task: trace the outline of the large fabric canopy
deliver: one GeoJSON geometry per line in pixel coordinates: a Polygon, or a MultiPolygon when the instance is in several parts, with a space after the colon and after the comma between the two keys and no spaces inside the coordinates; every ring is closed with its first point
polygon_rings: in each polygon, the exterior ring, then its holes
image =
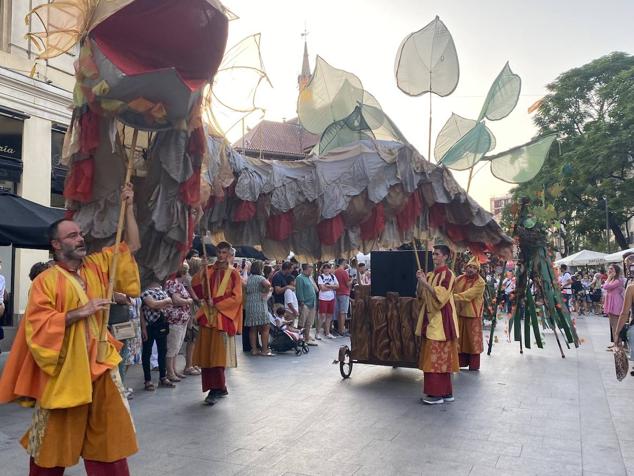
{"type": "Polygon", "coordinates": [[[20,248],[41,249],[49,249],[47,234],[47,230],[50,224],[64,216],[64,210],[44,206],[6,192],[0,192],[0,246],[12,246],[20,248]]]}
{"type": "Polygon", "coordinates": [[[606,263],[620,263],[624,260],[625,255],[634,253],[634,248],[630,248],[628,249],[613,253],[605,255],[604,259],[606,263]]]}
{"type": "Polygon", "coordinates": [[[298,161],[271,161],[243,156],[227,145],[213,138],[208,138],[209,161],[201,177],[208,185],[203,193],[211,195],[201,226],[211,232],[213,242],[223,240],[259,247],[268,258],[285,259],[292,250],[300,261],[313,262],[379,249],[395,248],[414,239],[441,235],[444,241],[458,248],[467,248],[478,255],[487,251],[508,256],[512,243],[492,217],[464,192],[447,168],[436,166],[427,161],[410,145],[391,141],[364,140],[298,161]],[[225,178],[223,185],[216,180],[219,175],[225,178]]]}
{"type": "Polygon", "coordinates": [[[554,262],[557,265],[565,264],[569,266],[579,266],[600,265],[605,263],[605,259],[606,254],[604,253],[588,250],[582,250],[578,252],[554,262]]]}

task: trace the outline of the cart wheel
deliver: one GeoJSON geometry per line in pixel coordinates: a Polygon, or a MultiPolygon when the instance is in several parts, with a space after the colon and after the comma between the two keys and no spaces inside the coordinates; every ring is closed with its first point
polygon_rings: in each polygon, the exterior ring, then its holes
{"type": "Polygon", "coordinates": [[[309,348],[307,344],[305,343],[303,343],[302,348],[302,350],[304,354],[308,354],[309,352],[309,348]]]}
{"type": "Polygon", "coordinates": [[[302,354],[302,349],[300,347],[296,347],[295,350],[297,356],[298,354],[298,356],[302,354]]]}
{"type": "Polygon", "coordinates": [[[346,346],[342,346],[339,352],[339,356],[340,372],[343,379],[346,379],[350,377],[352,371],[353,363],[351,357],[351,353],[350,349],[346,346]]]}

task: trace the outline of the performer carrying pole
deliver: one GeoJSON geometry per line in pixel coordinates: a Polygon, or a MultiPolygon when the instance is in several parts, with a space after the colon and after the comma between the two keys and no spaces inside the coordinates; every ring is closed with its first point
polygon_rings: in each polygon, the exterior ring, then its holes
{"type": "Polygon", "coordinates": [[[465,273],[457,278],[454,287],[454,299],[458,316],[459,332],[459,355],[460,367],[468,367],[472,372],[480,369],[480,355],[483,351],[482,317],[484,308],[484,293],[486,284],[483,278],[479,275],[480,263],[476,257],[472,257],[465,267],[465,273]]]}
{"type": "Polygon", "coordinates": [[[36,407],[33,423],[20,442],[30,456],[30,475],[63,475],[64,468],[75,465],[82,456],[88,475],[129,475],[126,458],[138,451],[136,435],[118,369],[120,343],[107,332],[104,353],[98,360],[101,328],[108,320],[110,301],[108,297],[109,275],[113,275],[114,291],[135,297],[140,295],[140,282],[138,268],[132,254],[140,248],[139,232],[134,214],[132,185],[128,183],[122,188],[121,201],[125,204],[127,224],[123,243],[89,255],[79,225],[73,221],[65,219],[54,222],[49,229],[49,240],[56,265],[44,271],[33,281],[24,318],[21,322],[0,383],[0,404],[18,399],[24,405],[36,407]],[[118,265],[115,272],[112,266],[112,256],[118,252],[118,265]]]}
{"type": "Polygon", "coordinates": [[[458,335],[458,322],[453,297],[453,290],[455,278],[453,273],[446,264],[450,254],[449,248],[444,245],[436,245],[433,252],[434,270],[426,274],[421,270],[417,271],[418,285],[417,293],[422,303],[415,334],[424,338],[419,359],[419,367],[424,373],[424,384],[423,391],[425,395],[420,402],[426,404],[438,404],[454,401],[451,378],[451,372],[459,372],[459,363],[457,343],[458,335]]]}
{"type": "Polygon", "coordinates": [[[202,368],[202,391],[208,393],[204,400],[205,404],[212,406],[216,403],[217,399],[228,395],[225,378],[225,369],[227,365],[227,346],[226,339],[242,332],[242,312],[243,308],[242,289],[242,283],[240,275],[229,263],[232,247],[230,243],[220,242],[217,246],[217,262],[212,266],[208,265],[206,258],[201,272],[192,278],[192,288],[197,295],[205,297],[198,311],[196,318],[200,326],[199,334],[195,344],[193,356],[193,364],[202,368]]]}

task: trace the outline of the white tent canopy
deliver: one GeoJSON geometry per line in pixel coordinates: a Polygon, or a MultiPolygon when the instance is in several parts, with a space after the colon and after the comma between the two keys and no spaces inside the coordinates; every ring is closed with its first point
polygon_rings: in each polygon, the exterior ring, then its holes
{"type": "Polygon", "coordinates": [[[556,261],[555,260],[555,264],[558,265],[565,264],[569,266],[580,266],[597,265],[601,265],[605,264],[605,258],[606,254],[604,253],[588,250],[581,250],[581,251],[556,261]]]}
{"type": "Polygon", "coordinates": [[[629,248],[631,249],[623,250],[610,254],[606,255],[604,258],[605,262],[610,263],[621,263],[625,255],[630,253],[634,253],[634,248],[629,248]]]}

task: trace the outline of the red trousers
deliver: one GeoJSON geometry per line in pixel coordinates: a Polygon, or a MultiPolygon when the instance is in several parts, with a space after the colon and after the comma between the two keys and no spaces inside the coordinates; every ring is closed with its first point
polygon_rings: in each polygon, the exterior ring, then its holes
{"type": "Polygon", "coordinates": [[[480,354],[475,354],[459,353],[459,363],[460,367],[469,367],[469,370],[480,370],[480,354]]]}
{"type": "Polygon", "coordinates": [[[201,376],[203,393],[211,390],[226,390],[225,373],[225,367],[213,367],[211,368],[201,368],[202,372],[201,376]]]}
{"type": "Polygon", "coordinates": [[[424,372],[424,383],[423,390],[424,394],[434,397],[442,397],[452,395],[452,390],[451,373],[438,373],[424,372]]]}
{"type": "MultiPolygon", "coordinates": [[[[130,476],[126,458],[112,462],[102,462],[90,460],[84,460],[85,469],[88,476],[130,476]]],[[[30,458],[30,467],[29,476],[63,476],[65,468],[61,467],[46,468],[38,466],[35,462],[33,458],[30,458]]]]}

